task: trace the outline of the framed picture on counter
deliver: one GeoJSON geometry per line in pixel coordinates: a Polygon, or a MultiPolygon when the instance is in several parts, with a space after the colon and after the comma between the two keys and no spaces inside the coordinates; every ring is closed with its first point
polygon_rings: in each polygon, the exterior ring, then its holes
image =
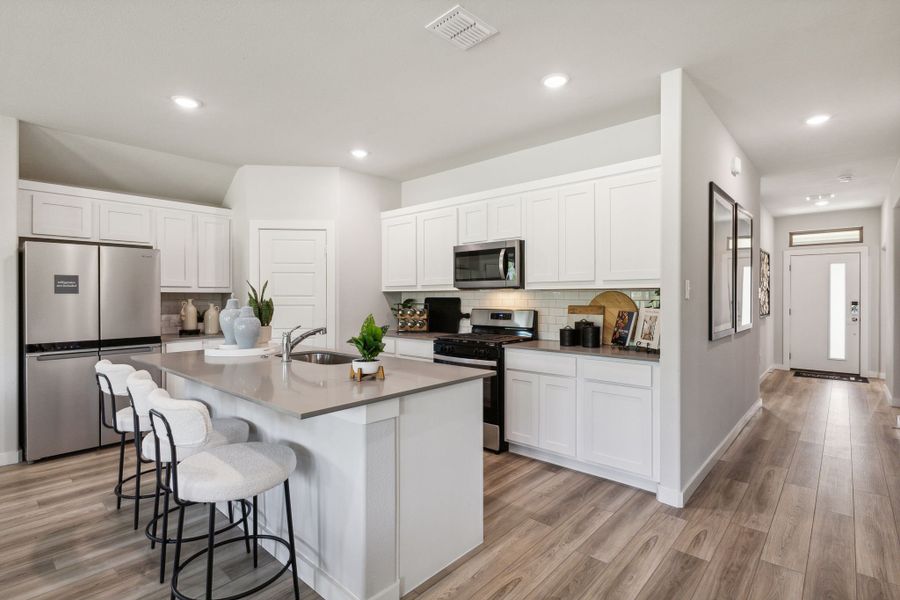
{"type": "Polygon", "coordinates": [[[634,346],[650,349],[658,349],[660,337],[660,309],[654,308],[641,308],[639,311],[634,337],[634,346]]]}

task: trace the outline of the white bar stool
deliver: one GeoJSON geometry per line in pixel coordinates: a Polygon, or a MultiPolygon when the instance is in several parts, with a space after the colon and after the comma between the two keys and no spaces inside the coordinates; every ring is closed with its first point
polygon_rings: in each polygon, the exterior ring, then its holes
{"type": "Polygon", "coordinates": [[[172,580],[172,596],[182,600],[193,600],[178,590],[178,578],[182,570],[193,561],[205,554],[207,562],[205,600],[212,600],[212,583],[214,554],[215,548],[251,538],[253,542],[254,568],[258,565],[258,540],[265,539],[282,545],[290,551],[288,563],[268,580],[246,591],[228,596],[228,600],[235,600],[249,596],[269,586],[290,568],[295,600],[299,600],[299,593],[289,485],[288,478],[297,466],[294,451],[283,445],[254,442],[226,445],[205,449],[179,461],[177,453],[186,447],[195,447],[205,445],[210,429],[207,411],[185,406],[180,410],[166,408],[150,410],[151,425],[155,434],[156,456],[161,455],[160,440],[168,440],[171,459],[171,493],[176,504],[183,507],[200,503],[209,504],[207,549],[196,552],[181,563],[181,544],[183,540],[184,510],[179,511],[175,553],[175,565],[172,580]],[[240,500],[253,497],[254,522],[252,535],[215,542],[215,503],[240,500]],[[289,539],[258,533],[257,504],[258,495],[279,485],[283,485],[289,539]]]}
{"type": "MultiPolygon", "coordinates": [[[[198,446],[178,448],[178,459],[182,460],[205,449],[235,443],[247,442],[249,435],[249,423],[238,418],[210,418],[206,406],[198,401],[173,399],[165,389],[158,388],[146,371],[138,371],[127,377],[127,386],[135,405],[146,407],[148,414],[150,409],[179,411],[189,410],[204,414],[209,427],[206,442],[198,446]]],[[[151,431],[142,440],[142,454],[156,463],[157,489],[154,502],[154,515],[145,528],[145,534],[151,541],[151,549],[157,543],[161,543],[160,570],[160,584],[165,580],[166,552],[168,544],[175,544],[176,540],[168,537],[168,524],[170,495],[171,455],[167,438],[163,438],[158,455],[155,434],[151,431]],[[160,493],[163,494],[163,513],[159,513],[160,493]],[[162,529],[161,535],[157,535],[157,527],[161,517],[162,529]]],[[[241,501],[242,517],[238,522],[234,522],[231,502],[228,503],[230,525],[216,531],[217,535],[244,523],[245,533],[249,534],[247,519],[251,508],[249,502],[241,501]]],[[[188,542],[203,540],[207,536],[196,536],[181,540],[188,542]]],[[[185,510],[180,506],[171,510],[185,510]]]]}
{"type": "Polygon", "coordinates": [[[114,490],[117,500],[117,510],[121,508],[122,499],[134,499],[134,529],[138,529],[140,500],[153,498],[154,494],[141,494],[141,475],[151,473],[150,469],[142,472],[141,467],[146,463],[141,456],[141,433],[148,432],[152,429],[147,411],[141,415],[136,411],[128,391],[126,381],[129,375],[135,372],[134,368],[126,364],[116,364],[104,359],[95,364],[95,375],[100,392],[100,417],[101,425],[112,430],[120,436],[120,445],[117,483],[114,490]],[[123,479],[126,437],[129,433],[134,435],[136,462],[135,474],[123,479]],[[136,482],[134,494],[127,494],[122,491],[123,485],[132,479],[136,482]],[[127,398],[128,407],[117,409],[117,398],[127,398]],[[109,409],[107,409],[107,397],[109,401],[109,409]]]}

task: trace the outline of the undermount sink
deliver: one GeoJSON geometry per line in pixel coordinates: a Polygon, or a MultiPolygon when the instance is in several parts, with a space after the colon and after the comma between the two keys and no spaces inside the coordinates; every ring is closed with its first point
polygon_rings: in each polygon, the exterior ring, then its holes
{"type": "Polygon", "coordinates": [[[355,360],[354,356],[331,352],[315,352],[307,351],[305,352],[297,352],[290,355],[292,360],[317,364],[328,365],[348,364],[355,360]]]}

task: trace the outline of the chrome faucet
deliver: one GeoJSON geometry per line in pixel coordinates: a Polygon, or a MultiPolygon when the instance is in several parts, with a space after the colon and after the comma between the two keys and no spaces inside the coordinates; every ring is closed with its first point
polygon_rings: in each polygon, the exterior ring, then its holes
{"type": "Polygon", "coordinates": [[[303,326],[299,325],[288,332],[282,332],[282,362],[287,363],[292,361],[291,354],[294,348],[304,340],[314,335],[327,333],[326,327],[322,327],[311,330],[301,334],[292,340],[292,334],[303,326]]]}

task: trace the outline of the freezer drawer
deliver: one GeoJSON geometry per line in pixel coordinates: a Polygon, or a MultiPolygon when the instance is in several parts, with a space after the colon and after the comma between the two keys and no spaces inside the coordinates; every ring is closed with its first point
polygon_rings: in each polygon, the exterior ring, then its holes
{"type": "Polygon", "coordinates": [[[99,413],[98,390],[94,376],[94,366],[98,360],[98,353],[86,351],[70,353],[53,353],[25,356],[24,448],[25,460],[32,461],[51,456],[97,447],[99,442],[99,413]]]}
{"type": "MultiPolygon", "coordinates": [[[[161,353],[161,344],[129,346],[100,350],[100,358],[109,360],[114,363],[129,364],[137,370],[143,369],[148,371],[158,386],[162,387],[162,376],[160,370],[155,368],[149,368],[132,360],[132,356],[143,354],[161,353]]],[[[100,445],[106,445],[119,442],[119,436],[112,430],[105,427],[100,427],[100,445]]],[[[118,409],[126,407],[128,403],[119,399],[118,409]]],[[[130,434],[126,439],[131,439],[130,434]]]]}

